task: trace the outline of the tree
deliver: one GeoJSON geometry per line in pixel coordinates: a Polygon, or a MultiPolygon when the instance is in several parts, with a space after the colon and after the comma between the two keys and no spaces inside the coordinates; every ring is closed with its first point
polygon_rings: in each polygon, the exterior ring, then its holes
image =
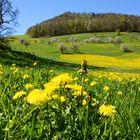
{"type": "Polygon", "coordinates": [[[16,24],[17,26],[17,20],[16,20],[18,12],[18,10],[13,8],[12,6],[12,2],[11,4],[10,0],[0,0],[0,36],[5,35],[9,35],[13,30],[13,28],[16,24]]]}

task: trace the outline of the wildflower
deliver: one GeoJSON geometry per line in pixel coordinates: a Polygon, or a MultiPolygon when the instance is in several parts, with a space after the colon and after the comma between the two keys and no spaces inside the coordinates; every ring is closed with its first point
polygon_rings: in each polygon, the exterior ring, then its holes
{"type": "Polygon", "coordinates": [[[82,96],[80,95],[87,96],[88,95],[87,92],[83,91],[84,92],[80,91],[76,91],[72,94],[76,96],[82,96]]]}
{"type": "Polygon", "coordinates": [[[0,71],[0,75],[3,75],[3,71],[0,71]]]}
{"type": "Polygon", "coordinates": [[[23,91],[19,91],[17,92],[16,93],[13,97],[14,100],[21,97],[27,93],[23,91]]]}
{"type": "Polygon", "coordinates": [[[96,81],[92,81],[90,84],[91,87],[92,85],[92,87],[96,85],[98,83],[96,81]]]}
{"type": "Polygon", "coordinates": [[[35,62],[34,61],[33,66],[36,66],[37,64],[37,62],[35,62]]]}
{"type": "Polygon", "coordinates": [[[111,105],[104,105],[104,104],[100,106],[98,110],[99,114],[105,116],[114,116],[116,112],[115,107],[111,105]]]}
{"type": "Polygon", "coordinates": [[[60,97],[56,94],[51,96],[53,100],[54,99],[58,99],[60,97]]]}
{"type": "Polygon", "coordinates": [[[48,90],[50,92],[54,92],[57,88],[58,90],[59,86],[57,84],[49,82],[49,83],[44,84],[45,90],[48,90]]]}
{"type": "Polygon", "coordinates": [[[85,82],[88,82],[89,80],[90,79],[85,79],[85,82]]]}
{"type": "Polygon", "coordinates": [[[32,84],[26,84],[25,87],[26,89],[30,89],[34,87],[33,86],[32,84]]]}
{"type": "Polygon", "coordinates": [[[85,106],[87,103],[86,99],[83,99],[82,101],[82,105],[85,106]]]}
{"type": "Polygon", "coordinates": [[[17,65],[14,63],[11,65],[14,67],[17,65]]]}
{"type": "Polygon", "coordinates": [[[24,74],[23,77],[24,79],[29,78],[29,75],[28,74],[24,74]]]}
{"type": "Polygon", "coordinates": [[[48,97],[46,93],[45,95],[45,91],[44,93],[43,90],[35,89],[31,91],[25,99],[27,103],[35,105],[40,105],[38,104],[46,103],[48,101],[48,97]]]}
{"type": "Polygon", "coordinates": [[[122,91],[118,91],[117,94],[118,96],[122,96],[123,95],[122,91]]]}
{"type": "Polygon", "coordinates": [[[97,105],[97,100],[94,98],[92,98],[92,104],[90,105],[95,106],[97,105]]]}
{"type": "Polygon", "coordinates": [[[65,102],[65,97],[64,96],[60,96],[60,100],[61,102],[65,102]]]}
{"type": "Polygon", "coordinates": [[[77,81],[78,79],[78,77],[76,77],[72,80],[77,81]]]}
{"type": "Polygon", "coordinates": [[[103,90],[106,92],[108,92],[110,88],[108,86],[104,86],[103,90]]]}
{"type": "Polygon", "coordinates": [[[65,73],[63,74],[61,74],[51,79],[51,83],[56,83],[54,84],[60,85],[58,84],[64,85],[64,84],[72,82],[74,80],[68,75],[70,74],[65,73]]]}

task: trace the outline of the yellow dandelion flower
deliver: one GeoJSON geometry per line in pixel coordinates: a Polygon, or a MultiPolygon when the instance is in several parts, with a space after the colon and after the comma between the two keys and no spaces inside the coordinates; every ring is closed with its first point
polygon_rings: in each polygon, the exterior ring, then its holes
{"type": "Polygon", "coordinates": [[[33,66],[36,66],[37,64],[37,62],[35,62],[34,61],[33,66]]]}
{"type": "Polygon", "coordinates": [[[77,81],[78,79],[78,77],[76,77],[72,80],[77,81]]]}
{"type": "Polygon", "coordinates": [[[118,96],[122,96],[123,95],[122,91],[118,91],[117,94],[118,96]]]}
{"type": "Polygon", "coordinates": [[[82,96],[80,95],[87,96],[88,95],[87,92],[83,91],[83,94],[82,91],[76,91],[72,94],[76,96],[82,96]]]}
{"type": "Polygon", "coordinates": [[[25,99],[26,102],[30,104],[37,105],[44,103],[46,103],[48,101],[48,97],[46,93],[45,95],[45,91],[44,93],[43,90],[35,89],[31,91],[25,99]]]}
{"type": "Polygon", "coordinates": [[[62,74],[61,74],[51,79],[51,83],[54,83],[58,85],[61,84],[63,85],[64,84],[72,82],[74,80],[70,77],[72,76],[68,76],[70,75],[66,73],[62,74]]]}
{"type": "Polygon", "coordinates": [[[106,92],[108,92],[110,88],[108,86],[104,86],[103,90],[106,92]]]}
{"type": "Polygon", "coordinates": [[[88,82],[89,80],[90,79],[85,79],[85,82],[88,82]]]}
{"type": "Polygon", "coordinates": [[[16,92],[16,93],[13,97],[14,100],[19,98],[26,94],[27,93],[23,91],[20,91],[16,92]]]}
{"type": "Polygon", "coordinates": [[[33,86],[32,84],[26,84],[25,87],[26,89],[30,89],[34,87],[33,86]]]}
{"type": "Polygon", "coordinates": [[[60,97],[56,94],[55,94],[51,96],[53,98],[51,99],[55,99],[54,100],[59,98],[60,97]]]}
{"type": "Polygon", "coordinates": [[[54,92],[57,88],[58,90],[59,86],[57,84],[49,82],[49,83],[44,84],[45,91],[46,90],[49,92],[54,92]]]}
{"type": "Polygon", "coordinates": [[[3,75],[3,71],[0,71],[0,75],[3,75]]]}
{"type": "Polygon", "coordinates": [[[90,84],[91,87],[92,85],[92,87],[98,84],[97,83],[96,81],[92,81],[90,84]]]}
{"type": "Polygon", "coordinates": [[[24,74],[23,77],[24,79],[29,78],[29,75],[28,74],[24,74]]]}
{"type": "Polygon", "coordinates": [[[105,116],[114,116],[116,113],[115,107],[111,105],[104,105],[104,104],[100,106],[98,110],[99,114],[105,116]]]}
{"type": "Polygon", "coordinates": [[[60,100],[61,102],[65,102],[65,97],[64,96],[60,96],[60,100]]]}
{"type": "Polygon", "coordinates": [[[83,99],[82,101],[82,105],[85,106],[87,103],[86,99],[83,99]]]}

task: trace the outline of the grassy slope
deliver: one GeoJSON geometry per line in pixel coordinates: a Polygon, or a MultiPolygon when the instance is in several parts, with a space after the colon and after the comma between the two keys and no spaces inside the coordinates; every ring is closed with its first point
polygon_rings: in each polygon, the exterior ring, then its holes
{"type": "MultiPolygon", "coordinates": [[[[32,39],[28,36],[16,36],[17,39],[12,42],[11,41],[11,46],[13,49],[18,51],[30,53],[42,58],[60,61],[76,63],[80,63],[80,62],[83,58],[87,59],[88,62],[89,60],[89,64],[94,66],[109,67],[113,67],[134,68],[140,68],[139,62],[140,54],[140,40],[136,39],[132,40],[130,40],[130,36],[133,34],[137,34],[135,33],[124,33],[120,36],[122,40],[122,44],[128,44],[130,48],[133,52],[129,53],[125,53],[120,50],[120,46],[119,45],[115,45],[112,43],[83,43],[84,39],[87,39],[92,36],[95,35],[98,37],[104,38],[107,37],[111,37],[115,38],[116,37],[116,33],[87,33],[83,34],[79,34],[62,36],[55,37],[59,40],[55,43],[49,44],[47,42],[53,38],[48,38],[32,39]],[[78,38],[79,42],[74,42],[74,44],[79,44],[79,50],[78,54],[73,55],[73,51],[70,48],[70,47],[72,43],[67,41],[70,37],[74,37],[78,38]],[[65,51],[66,55],[61,55],[57,47],[61,42],[64,42],[68,47],[69,48],[65,51]],[[24,38],[31,41],[31,45],[27,48],[19,43],[19,38],[24,38]],[[87,58],[92,55],[93,56],[89,59],[87,58]],[[117,61],[111,61],[115,59],[117,61]],[[135,63],[132,62],[135,61],[135,63]],[[125,64],[125,65],[122,64],[126,63],[125,64]]],[[[138,37],[140,34],[137,33],[138,37]]]]}

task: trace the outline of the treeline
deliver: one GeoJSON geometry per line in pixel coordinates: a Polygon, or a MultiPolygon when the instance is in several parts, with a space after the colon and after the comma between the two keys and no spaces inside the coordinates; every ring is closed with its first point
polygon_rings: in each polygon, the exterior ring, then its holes
{"type": "Polygon", "coordinates": [[[98,14],[92,13],[88,14],[84,13],[83,14],[79,13],[75,13],[67,12],[63,14],[53,18],[54,19],[47,20],[41,23],[31,27],[27,30],[27,34],[28,34],[32,37],[52,36],[64,35],[71,34],[79,33],[96,32],[113,32],[117,30],[131,32],[139,32],[140,30],[140,16],[129,15],[119,14],[108,13],[106,14],[98,14]]]}

